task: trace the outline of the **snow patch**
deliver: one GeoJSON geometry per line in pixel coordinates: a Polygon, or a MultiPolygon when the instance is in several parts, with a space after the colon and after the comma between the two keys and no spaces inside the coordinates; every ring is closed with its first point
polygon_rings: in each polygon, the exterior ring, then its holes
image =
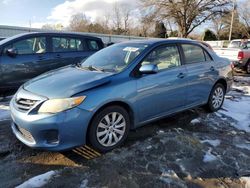
{"type": "Polygon", "coordinates": [[[233,87],[232,88],[243,92],[245,94],[243,95],[250,96],[250,87],[248,86],[239,86],[233,85],[233,87]]]}
{"type": "Polygon", "coordinates": [[[211,147],[205,154],[203,158],[203,162],[208,163],[206,162],[211,162],[217,160],[217,157],[211,153],[211,149],[212,151],[211,147]]]}
{"type": "Polygon", "coordinates": [[[199,124],[200,122],[200,120],[196,118],[197,119],[194,119],[189,123],[194,124],[199,124]]]}
{"type": "Polygon", "coordinates": [[[152,146],[150,145],[145,148],[149,150],[152,149],[152,146]]]}
{"type": "Polygon", "coordinates": [[[161,175],[161,176],[166,177],[173,178],[177,178],[178,179],[179,178],[177,174],[176,175],[175,171],[171,170],[170,170],[163,172],[161,175]]]}
{"type": "Polygon", "coordinates": [[[239,148],[244,149],[250,150],[250,144],[236,144],[235,146],[239,148]]]}
{"type": "Polygon", "coordinates": [[[163,134],[165,132],[163,130],[159,130],[158,133],[159,134],[163,134]]]}
{"type": "Polygon", "coordinates": [[[221,141],[217,139],[213,140],[209,140],[208,139],[200,141],[202,143],[207,143],[211,145],[212,146],[216,147],[220,145],[221,141]]]}
{"type": "Polygon", "coordinates": [[[236,100],[225,99],[224,105],[222,110],[219,110],[219,113],[227,116],[232,118],[238,122],[236,123],[231,123],[233,124],[231,125],[240,130],[243,130],[247,132],[250,132],[250,113],[249,109],[250,103],[250,97],[241,97],[239,100],[235,101],[236,100]]]}
{"type": "Polygon", "coordinates": [[[222,115],[216,112],[215,111],[215,115],[219,117],[222,117],[222,115]]]}
{"type": "Polygon", "coordinates": [[[38,188],[43,186],[47,184],[51,178],[58,174],[58,171],[49,171],[49,172],[36,176],[26,181],[20,185],[15,188],[38,188]]]}
{"type": "Polygon", "coordinates": [[[175,179],[179,179],[178,175],[172,170],[170,170],[162,172],[160,179],[161,180],[165,183],[168,184],[172,182],[174,178],[175,179]]]}
{"type": "MultiPolygon", "coordinates": [[[[232,95],[231,98],[226,98],[224,102],[223,109],[219,111],[219,113],[225,115],[234,119],[238,123],[232,123],[231,125],[240,130],[243,130],[247,132],[250,132],[250,113],[249,109],[250,103],[250,84],[248,84],[243,86],[239,86],[234,84],[232,87],[236,92],[234,91],[230,92],[229,95],[232,95]],[[237,92],[238,92],[242,93],[240,97],[237,92]]],[[[250,77],[236,77],[235,79],[238,81],[248,82],[250,83],[250,77]]]]}
{"type": "Polygon", "coordinates": [[[233,130],[234,131],[229,132],[233,135],[236,135],[237,133],[237,132],[233,130]]]}
{"type": "Polygon", "coordinates": [[[237,81],[246,82],[250,82],[250,77],[236,76],[234,76],[234,80],[237,81]]]}
{"type": "Polygon", "coordinates": [[[88,180],[86,179],[82,181],[80,187],[78,188],[87,188],[88,180]]]}

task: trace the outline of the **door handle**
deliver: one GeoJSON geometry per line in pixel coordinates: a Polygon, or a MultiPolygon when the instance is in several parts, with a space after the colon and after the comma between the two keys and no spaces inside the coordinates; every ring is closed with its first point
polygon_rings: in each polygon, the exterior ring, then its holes
{"type": "Polygon", "coordinates": [[[42,61],[43,60],[46,58],[43,56],[38,56],[38,60],[42,61]]]}
{"type": "Polygon", "coordinates": [[[61,58],[61,56],[62,55],[58,54],[57,53],[56,58],[61,58]]]}
{"type": "Polygon", "coordinates": [[[211,66],[210,69],[210,71],[215,71],[215,70],[214,66],[211,66]]]}
{"type": "Polygon", "coordinates": [[[182,79],[183,77],[184,79],[185,75],[184,73],[179,73],[177,76],[177,77],[182,79]]]}

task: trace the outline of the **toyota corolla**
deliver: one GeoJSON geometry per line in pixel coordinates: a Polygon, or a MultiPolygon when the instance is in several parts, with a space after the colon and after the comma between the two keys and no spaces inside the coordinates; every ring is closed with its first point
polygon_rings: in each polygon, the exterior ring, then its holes
{"type": "Polygon", "coordinates": [[[223,104],[225,93],[230,89],[232,78],[230,64],[228,60],[218,57],[213,51],[199,43],[191,40],[171,39],[167,40],[147,40],[126,42],[113,45],[102,50],[91,56],[80,65],[64,67],[41,75],[33,79],[21,86],[11,101],[12,130],[18,139],[30,147],[56,151],[66,150],[87,144],[101,152],[106,152],[120,146],[125,140],[130,130],[151,122],[178,112],[199,106],[204,106],[210,111],[217,111],[223,104]]]}

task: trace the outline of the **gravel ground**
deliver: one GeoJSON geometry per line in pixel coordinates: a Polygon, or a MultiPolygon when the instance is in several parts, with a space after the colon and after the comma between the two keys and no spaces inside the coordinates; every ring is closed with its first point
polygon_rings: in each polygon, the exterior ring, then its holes
{"type": "Polygon", "coordinates": [[[207,113],[201,108],[186,111],[148,125],[130,132],[129,137],[124,146],[92,160],[88,160],[72,151],[60,153],[35,150],[28,148],[17,140],[11,132],[9,116],[8,102],[10,98],[1,99],[0,108],[0,187],[14,187],[18,186],[22,188],[31,187],[77,187],[81,188],[88,187],[151,187],[192,187],[196,188],[203,187],[250,187],[250,113],[249,109],[250,101],[250,78],[237,76],[234,91],[229,93],[222,110],[216,113],[207,113]]]}

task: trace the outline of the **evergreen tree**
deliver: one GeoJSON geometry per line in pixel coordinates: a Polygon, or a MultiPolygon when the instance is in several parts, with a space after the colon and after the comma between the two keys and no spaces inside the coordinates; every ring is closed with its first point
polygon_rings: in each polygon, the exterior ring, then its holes
{"type": "Polygon", "coordinates": [[[212,41],[217,40],[217,37],[216,36],[211,30],[207,29],[204,33],[203,37],[203,41],[212,41]]]}
{"type": "Polygon", "coordinates": [[[163,22],[156,22],[155,29],[154,37],[161,38],[168,38],[168,37],[167,33],[166,28],[163,22]]]}

